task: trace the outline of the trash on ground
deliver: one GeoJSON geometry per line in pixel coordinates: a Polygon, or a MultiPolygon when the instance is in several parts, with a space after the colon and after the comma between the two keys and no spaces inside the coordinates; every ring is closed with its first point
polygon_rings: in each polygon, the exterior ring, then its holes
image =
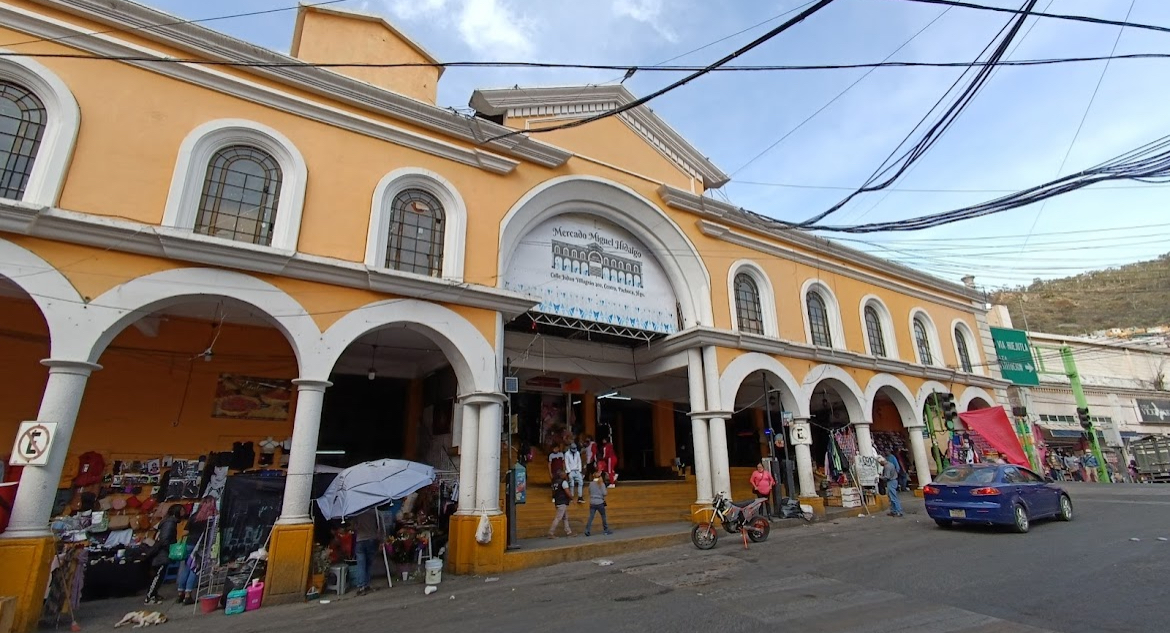
{"type": "Polygon", "coordinates": [[[327,599],[323,599],[319,601],[320,604],[325,605],[330,604],[331,601],[327,599]]]}
{"type": "Polygon", "coordinates": [[[613,564],[613,560],[602,559],[600,560],[595,561],[597,565],[602,566],[608,566],[613,564]]]}
{"type": "Polygon", "coordinates": [[[1160,541],[1164,542],[1170,540],[1166,537],[1158,537],[1157,540],[1160,541]]]}
{"type": "Polygon", "coordinates": [[[434,585],[430,585],[432,586],[427,586],[424,591],[424,595],[429,595],[433,593],[437,592],[438,587],[434,585]]]}
{"type": "Polygon", "coordinates": [[[485,579],[485,583],[495,582],[499,580],[499,578],[497,577],[489,577],[485,579]]]}
{"type": "Polygon", "coordinates": [[[1141,540],[1140,538],[1136,537],[1132,537],[1128,540],[1132,541],[1137,542],[1141,540]]]}

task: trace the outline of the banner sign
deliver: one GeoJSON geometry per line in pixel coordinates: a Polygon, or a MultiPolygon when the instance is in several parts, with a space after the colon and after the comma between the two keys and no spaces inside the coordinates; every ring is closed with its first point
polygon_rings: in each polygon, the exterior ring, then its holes
{"type": "Polygon", "coordinates": [[[997,357],[1003,378],[1019,385],[1039,385],[1039,379],[1026,331],[1011,329],[990,327],[997,357]]]}
{"type": "Polygon", "coordinates": [[[1137,399],[1136,402],[1143,422],[1152,423],[1165,423],[1170,424],[1170,400],[1161,400],[1137,399]]]}
{"type": "Polygon", "coordinates": [[[676,332],[678,324],[676,299],[668,278],[655,258],[644,245],[625,230],[600,218],[582,215],[561,215],[542,222],[525,235],[516,249],[504,278],[504,289],[539,297],[541,302],[533,311],[575,319],[667,334],[676,332]]]}
{"type": "Polygon", "coordinates": [[[876,456],[864,456],[859,454],[855,458],[854,466],[858,484],[863,487],[877,487],[880,471],[880,465],[876,456]]]}

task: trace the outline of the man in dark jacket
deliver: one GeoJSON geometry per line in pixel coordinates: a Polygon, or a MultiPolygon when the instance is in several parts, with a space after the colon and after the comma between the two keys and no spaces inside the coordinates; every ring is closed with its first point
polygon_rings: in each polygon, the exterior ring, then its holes
{"type": "Polygon", "coordinates": [[[152,580],[145,600],[146,604],[157,604],[162,602],[158,592],[164,579],[167,568],[170,562],[170,546],[177,542],[178,530],[178,522],[182,515],[183,511],[182,507],[176,504],[169,508],[165,517],[160,523],[154,544],[149,551],[152,568],[152,580]]]}

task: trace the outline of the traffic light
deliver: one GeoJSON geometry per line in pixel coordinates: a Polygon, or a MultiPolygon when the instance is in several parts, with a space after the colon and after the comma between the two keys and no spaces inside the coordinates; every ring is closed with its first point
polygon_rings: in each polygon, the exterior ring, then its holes
{"type": "Polygon", "coordinates": [[[942,415],[947,430],[953,431],[958,418],[957,408],[953,393],[944,393],[938,395],[942,415]]]}
{"type": "Polygon", "coordinates": [[[1078,418],[1081,426],[1085,429],[1091,428],[1090,413],[1088,407],[1078,407],[1077,410],[1078,418]]]}

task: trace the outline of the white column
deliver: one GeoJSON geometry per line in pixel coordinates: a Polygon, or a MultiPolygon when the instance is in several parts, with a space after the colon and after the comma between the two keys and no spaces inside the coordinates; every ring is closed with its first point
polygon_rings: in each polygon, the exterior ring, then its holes
{"type": "Polygon", "coordinates": [[[284,525],[311,523],[311,497],[323,403],[326,389],[333,384],[326,380],[298,379],[293,381],[298,390],[289,462],[287,469],[281,515],[276,523],[284,525]]]}
{"type": "Polygon", "coordinates": [[[928,454],[923,436],[924,425],[920,424],[916,426],[908,426],[907,431],[910,440],[913,458],[916,466],[919,487],[924,486],[932,481],[930,469],[931,463],[929,454],[928,454]]]}
{"type": "Polygon", "coordinates": [[[44,466],[29,466],[24,468],[12,510],[9,526],[3,538],[23,538],[50,535],[49,525],[55,497],[88,378],[100,366],[89,362],[48,359],[41,362],[50,369],[36,421],[57,423],[51,442],[48,461],[44,466]]]}
{"type": "Polygon", "coordinates": [[[478,476],[479,432],[479,404],[461,404],[462,412],[462,429],[460,443],[460,472],[457,514],[474,514],[476,506],[476,481],[478,476]]]}
{"type": "Polygon", "coordinates": [[[873,442],[871,431],[871,421],[859,421],[853,423],[854,428],[857,440],[859,453],[863,456],[868,457],[872,457],[876,456],[876,449],[873,442]]]}
{"type": "Polygon", "coordinates": [[[709,440],[711,453],[711,474],[714,493],[722,493],[730,499],[731,487],[726,429],[726,421],[724,417],[712,417],[709,422],[710,436],[709,440]]]}
{"type": "MultiPolygon", "coordinates": [[[[811,453],[811,446],[807,443],[792,441],[796,460],[799,493],[799,497],[813,497],[817,496],[815,484],[813,463],[811,453]]],[[[798,418],[794,419],[792,427],[802,424],[807,426],[808,418],[798,418]]]]}
{"type": "Polygon", "coordinates": [[[502,407],[498,399],[480,404],[479,417],[479,452],[477,463],[476,504],[477,511],[498,514],[500,510],[500,461],[502,422],[502,407]]]}
{"type": "Polygon", "coordinates": [[[709,504],[713,498],[709,439],[707,419],[696,414],[705,410],[704,380],[701,353],[698,349],[689,349],[688,354],[688,374],[692,431],[693,467],[696,479],[697,495],[696,504],[709,504]]]}

